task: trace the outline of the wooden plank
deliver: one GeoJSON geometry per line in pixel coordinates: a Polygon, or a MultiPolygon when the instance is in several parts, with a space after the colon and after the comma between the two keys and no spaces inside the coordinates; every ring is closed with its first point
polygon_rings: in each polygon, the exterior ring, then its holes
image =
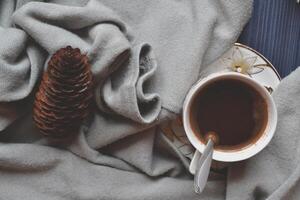
{"type": "Polygon", "coordinates": [[[283,77],[287,75],[291,72],[298,66],[300,66],[300,5],[294,0],[255,0],[252,17],[239,39],[240,42],[249,46],[257,50],[270,60],[277,69],[280,75],[283,77]]]}

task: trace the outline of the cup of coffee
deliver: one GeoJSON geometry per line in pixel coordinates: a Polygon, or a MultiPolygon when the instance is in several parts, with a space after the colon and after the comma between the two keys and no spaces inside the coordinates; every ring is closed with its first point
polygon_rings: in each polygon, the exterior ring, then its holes
{"type": "Polygon", "coordinates": [[[186,97],[183,108],[183,122],[185,131],[189,140],[196,150],[194,157],[191,163],[190,169],[191,173],[195,173],[195,161],[204,150],[207,142],[206,134],[210,132],[216,133],[218,137],[218,142],[214,145],[212,159],[217,161],[226,162],[233,162],[247,159],[255,155],[265,148],[272,138],[276,129],[277,119],[277,111],[273,99],[266,88],[248,76],[234,72],[220,72],[209,75],[198,82],[191,88],[186,97]]]}

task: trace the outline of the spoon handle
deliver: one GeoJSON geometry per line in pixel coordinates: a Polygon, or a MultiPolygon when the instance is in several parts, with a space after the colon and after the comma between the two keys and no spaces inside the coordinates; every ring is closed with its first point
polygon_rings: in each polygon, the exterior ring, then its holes
{"type": "Polygon", "coordinates": [[[208,177],[211,165],[212,159],[214,142],[210,138],[203,153],[198,161],[196,172],[194,178],[194,184],[195,192],[197,193],[201,193],[203,190],[207,182],[208,177]]]}

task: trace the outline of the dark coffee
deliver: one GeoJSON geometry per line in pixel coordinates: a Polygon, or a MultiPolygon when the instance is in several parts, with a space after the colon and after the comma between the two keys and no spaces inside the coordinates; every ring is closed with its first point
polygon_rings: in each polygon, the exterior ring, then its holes
{"type": "Polygon", "coordinates": [[[213,131],[217,133],[219,137],[219,143],[216,147],[216,149],[225,150],[233,150],[242,148],[256,141],[264,132],[267,122],[268,114],[266,101],[253,87],[239,80],[231,79],[222,79],[208,84],[202,88],[192,101],[191,119],[193,131],[198,134],[196,135],[203,143],[205,134],[210,131],[213,131]]]}

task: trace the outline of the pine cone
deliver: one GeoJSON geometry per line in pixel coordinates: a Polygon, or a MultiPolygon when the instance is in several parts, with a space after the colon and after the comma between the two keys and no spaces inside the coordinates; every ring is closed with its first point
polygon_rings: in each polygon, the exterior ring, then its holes
{"type": "Polygon", "coordinates": [[[44,135],[59,138],[67,137],[77,133],[81,123],[88,114],[92,97],[92,75],[87,56],[82,54],[78,48],[73,49],[72,47],[68,46],[59,50],[53,55],[48,63],[48,67],[46,71],[43,75],[42,81],[36,94],[33,112],[33,118],[36,125],[44,135]]]}

